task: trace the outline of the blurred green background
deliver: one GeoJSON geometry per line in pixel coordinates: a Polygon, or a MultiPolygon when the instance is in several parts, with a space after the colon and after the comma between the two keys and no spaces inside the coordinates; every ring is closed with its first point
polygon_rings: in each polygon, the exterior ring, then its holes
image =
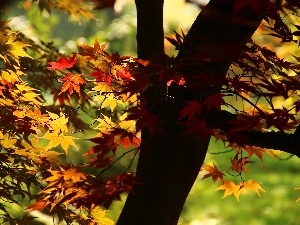
{"type": "MultiPolygon", "coordinates": [[[[242,224],[253,225],[300,225],[300,203],[295,203],[300,196],[300,191],[294,189],[300,186],[300,179],[298,179],[300,172],[299,159],[295,157],[285,160],[290,156],[276,151],[278,158],[265,155],[262,162],[255,156],[251,159],[254,163],[249,166],[251,173],[243,173],[244,180],[253,179],[259,182],[264,190],[259,198],[254,192],[241,196],[239,203],[233,195],[223,199],[224,191],[214,191],[221,183],[214,184],[211,179],[201,180],[204,173],[200,172],[199,177],[189,196],[178,224],[187,225],[238,225],[242,224]]],[[[54,12],[50,15],[45,12],[41,14],[36,6],[28,11],[23,10],[21,4],[10,7],[2,18],[11,20],[11,25],[14,29],[19,30],[30,36],[35,40],[40,39],[47,42],[53,42],[63,54],[78,50],[76,45],[85,43],[93,44],[96,37],[101,42],[107,42],[108,52],[118,52],[122,55],[131,55],[136,56],[135,33],[136,21],[134,1],[130,0],[126,1],[122,0],[125,4],[121,12],[117,12],[113,9],[102,10],[95,13],[98,20],[82,21],[81,25],[75,22],[70,22],[67,15],[54,12]]],[[[183,0],[165,0],[165,32],[167,36],[171,36],[174,29],[187,31],[199,11],[197,7],[190,4],[185,4],[183,0]]],[[[210,164],[215,163],[219,169],[226,171],[230,166],[230,158],[234,157],[235,152],[224,148],[223,143],[212,140],[206,162],[210,164]],[[213,153],[224,152],[219,154],[213,153]]],[[[85,142],[81,142],[79,152],[72,151],[67,161],[80,162],[81,155],[91,147],[85,142]]],[[[106,216],[116,220],[127,196],[123,196],[122,201],[114,203],[106,216]]],[[[291,52],[296,50],[288,47],[285,49],[281,49],[279,53],[281,57],[285,57],[291,52]]],[[[175,54],[171,45],[166,42],[166,52],[171,55],[175,54]]],[[[273,45],[266,38],[260,42],[270,47],[273,45]]],[[[240,178],[225,174],[229,178],[241,182],[240,178]]],[[[256,39],[262,38],[258,35],[256,39]]]]}

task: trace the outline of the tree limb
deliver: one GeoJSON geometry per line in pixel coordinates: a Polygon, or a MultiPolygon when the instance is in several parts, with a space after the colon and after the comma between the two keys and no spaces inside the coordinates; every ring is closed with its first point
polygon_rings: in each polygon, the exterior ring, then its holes
{"type": "MultiPolygon", "coordinates": [[[[300,126],[298,126],[294,134],[290,134],[284,133],[280,131],[267,131],[265,132],[257,130],[245,130],[236,132],[229,135],[227,137],[229,141],[237,142],[241,145],[247,145],[265,148],[268,149],[280,150],[300,157],[300,126]]],[[[220,129],[225,133],[235,127],[229,123],[238,120],[237,115],[224,110],[220,111],[216,110],[212,110],[205,119],[208,127],[214,129],[220,129]]]]}

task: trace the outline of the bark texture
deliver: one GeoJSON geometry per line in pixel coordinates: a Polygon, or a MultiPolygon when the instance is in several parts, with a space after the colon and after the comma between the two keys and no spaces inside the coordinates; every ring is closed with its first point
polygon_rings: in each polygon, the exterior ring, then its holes
{"type": "MultiPolygon", "coordinates": [[[[176,122],[178,114],[185,105],[184,101],[190,98],[196,98],[201,94],[201,90],[193,96],[185,95],[185,91],[174,88],[174,93],[182,92],[182,98],[167,99],[157,95],[156,87],[151,87],[143,94],[146,101],[146,108],[157,116],[162,124],[163,132],[150,133],[147,129],[142,131],[142,140],[136,175],[141,183],[134,186],[134,193],[130,193],[116,225],[173,225],[177,224],[183,205],[203,163],[207,150],[210,137],[204,138],[197,134],[183,135],[184,127],[176,122]],[[152,99],[156,99],[154,105],[152,99]]],[[[252,9],[246,8],[236,12],[234,7],[240,0],[211,0],[209,4],[202,10],[192,26],[177,57],[184,62],[188,62],[196,55],[202,54],[207,55],[214,60],[207,62],[193,60],[193,65],[183,67],[179,69],[186,73],[189,78],[188,82],[193,83],[193,74],[202,71],[216,78],[225,77],[231,63],[238,55],[244,45],[258,27],[268,6],[269,0],[261,0],[261,8],[252,9]]],[[[144,59],[151,59],[155,62],[161,60],[164,54],[163,45],[163,29],[162,16],[163,0],[136,0],[137,12],[137,34],[138,56],[144,59]]],[[[172,87],[168,93],[172,96],[172,87]]],[[[213,91],[218,92],[218,87],[213,91]]]]}

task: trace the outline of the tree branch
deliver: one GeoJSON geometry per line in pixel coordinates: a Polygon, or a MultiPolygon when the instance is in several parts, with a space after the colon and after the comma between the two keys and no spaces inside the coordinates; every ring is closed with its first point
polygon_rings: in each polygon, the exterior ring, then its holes
{"type": "Polygon", "coordinates": [[[137,12],[137,45],[138,57],[142,59],[150,59],[155,62],[161,60],[164,55],[164,42],[163,19],[163,6],[164,0],[153,0],[149,1],[141,0],[135,0],[137,12]]]}
{"type": "MultiPolygon", "coordinates": [[[[229,141],[237,142],[241,145],[247,145],[265,148],[268,149],[280,150],[300,157],[300,125],[293,134],[288,134],[278,131],[264,132],[256,130],[245,130],[233,133],[227,136],[229,141]]],[[[225,133],[235,126],[228,122],[232,122],[237,121],[237,115],[224,110],[220,111],[216,110],[211,110],[206,118],[206,122],[208,127],[214,129],[219,129],[225,133]]]]}

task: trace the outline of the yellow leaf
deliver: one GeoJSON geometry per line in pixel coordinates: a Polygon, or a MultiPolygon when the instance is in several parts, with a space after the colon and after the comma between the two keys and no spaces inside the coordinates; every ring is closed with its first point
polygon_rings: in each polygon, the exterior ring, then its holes
{"type": "Polygon", "coordinates": [[[85,5],[80,2],[82,1],[77,1],[76,5],[75,3],[74,5],[74,0],[62,0],[64,1],[59,0],[55,0],[53,1],[52,2],[53,6],[59,10],[62,10],[66,12],[70,15],[69,18],[70,19],[75,18],[79,23],[80,25],[80,21],[81,17],[87,19],[95,19],[95,17],[92,12],[91,8],[89,8],[85,5]]]}
{"type": "Polygon", "coordinates": [[[62,148],[64,149],[67,154],[67,151],[69,147],[69,146],[73,146],[74,148],[78,150],[78,148],[73,140],[77,138],[75,138],[71,136],[63,136],[62,139],[63,139],[61,143],[62,148]]]}
{"type": "Polygon", "coordinates": [[[6,98],[0,98],[0,106],[12,106],[16,103],[11,100],[6,98]]]}
{"type": "Polygon", "coordinates": [[[97,220],[100,224],[101,225],[112,225],[114,224],[113,220],[110,219],[105,217],[105,215],[107,211],[108,210],[104,210],[99,207],[94,207],[91,212],[92,217],[97,220]]]}
{"type": "Polygon", "coordinates": [[[14,43],[13,41],[12,49],[11,47],[10,52],[18,59],[20,57],[27,57],[32,58],[24,51],[24,47],[28,46],[28,45],[23,43],[19,41],[15,41],[14,43]]]}
{"type": "Polygon", "coordinates": [[[103,115],[101,117],[96,120],[100,123],[94,128],[94,129],[98,130],[101,134],[101,132],[104,133],[110,130],[114,127],[114,123],[112,122],[110,117],[103,115]]]}
{"type": "Polygon", "coordinates": [[[125,93],[127,94],[122,94],[121,96],[124,102],[128,102],[135,103],[138,101],[138,96],[137,94],[131,95],[129,94],[131,93],[125,93]]]}
{"type": "Polygon", "coordinates": [[[102,108],[109,107],[112,113],[115,108],[117,104],[117,100],[113,94],[109,94],[109,96],[108,94],[102,103],[102,108]]]}
{"type": "Polygon", "coordinates": [[[9,83],[13,84],[17,81],[19,80],[19,75],[21,75],[17,72],[15,72],[11,70],[1,70],[1,74],[0,77],[2,81],[0,82],[5,85],[5,83],[9,83]]]}
{"type": "Polygon", "coordinates": [[[119,116],[119,120],[122,121],[126,119],[128,115],[127,113],[123,113],[123,114],[119,116]]]}
{"type": "Polygon", "coordinates": [[[224,198],[232,194],[234,194],[238,201],[239,201],[240,189],[240,185],[236,185],[233,181],[228,181],[224,180],[223,184],[219,186],[216,190],[216,191],[219,190],[225,190],[224,194],[222,198],[224,198]]]}
{"type": "Polygon", "coordinates": [[[61,153],[47,149],[38,145],[38,140],[37,138],[33,138],[32,140],[31,138],[31,144],[28,143],[24,140],[23,139],[21,143],[24,148],[25,149],[19,149],[15,150],[15,153],[21,155],[23,155],[29,158],[34,161],[39,161],[44,158],[45,158],[50,162],[58,163],[59,162],[58,155],[61,155],[61,153]]]}
{"type": "Polygon", "coordinates": [[[241,190],[244,194],[246,194],[250,191],[248,190],[253,190],[255,192],[260,196],[259,190],[260,190],[264,192],[265,191],[261,188],[260,183],[252,180],[248,180],[250,181],[244,182],[240,184],[241,190]]]}
{"type": "Polygon", "coordinates": [[[53,175],[44,180],[47,181],[53,181],[57,180],[62,179],[66,181],[68,181],[70,180],[76,183],[77,182],[81,180],[85,180],[87,179],[84,173],[79,172],[76,167],[71,167],[66,170],[65,171],[62,167],[61,170],[62,171],[50,170],[52,169],[47,170],[53,175]]]}
{"type": "Polygon", "coordinates": [[[68,123],[68,118],[66,118],[65,114],[61,113],[58,115],[54,113],[48,112],[50,118],[47,122],[49,126],[50,130],[57,132],[68,132],[67,121],[68,123]]]}
{"type": "Polygon", "coordinates": [[[120,128],[121,128],[128,131],[129,132],[133,132],[135,129],[136,121],[132,120],[124,121],[124,120],[120,122],[119,123],[120,128]]]}
{"type": "Polygon", "coordinates": [[[40,137],[49,140],[49,142],[45,148],[48,150],[53,148],[59,145],[63,148],[66,153],[69,153],[67,152],[70,146],[72,146],[76,149],[78,150],[78,149],[74,141],[75,138],[72,136],[66,136],[61,133],[55,133],[57,132],[50,133],[52,132],[47,132],[44,136],[40,137]]]}
{"type": "Polygon", "coordinates": [[[99,94],[103,93],[104,92],[112,92],[112,90],[110,86],[105,83],[107,82],[96,82],[96,86],[92,88],[93,89],[89,92],[93,92],[97,91],[95,92],[100,92],[99,94]]]}
{"type": "Polygon", "coordinates": [[[0,131],[0,146],[4,148],[9,148],[16,149],[15,143],[17,142],[17,139],[14,138],[9,135],[8,133],[4,134],[0,131]]]}

